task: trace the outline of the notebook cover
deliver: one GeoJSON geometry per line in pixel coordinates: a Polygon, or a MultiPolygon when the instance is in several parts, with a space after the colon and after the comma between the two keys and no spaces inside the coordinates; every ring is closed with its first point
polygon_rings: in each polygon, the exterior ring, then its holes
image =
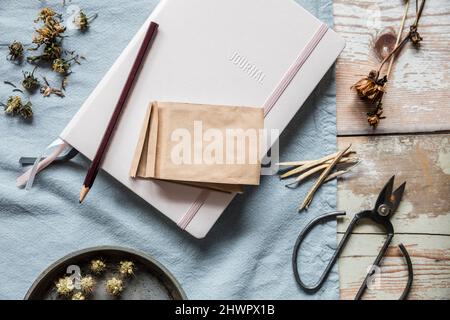
{"type": "MultiPolygon", "coordinates": [[[[128,175],[149,101],[168,101],[223,105],[262,106],[321,25],[320,21],[292,0],[162,0],[64,130],[59,136],[91,160],[94,156],[150,21],[159,23],[158,33],[128,100],[102,165],[103,169],[177,224],[190,209],[202,191],[198,188],[161,181],[135,180],[128,175]]],[[[335,60],[344,47],[344,41],[333,30],[328,30],[276,103],[265,119],[265,128],[283,130],[297,112],[335,60]]],[[[196,238],[204,238],[208,232],[235,196],[211,190],[203,205],[184,229],[196,238]]]]}

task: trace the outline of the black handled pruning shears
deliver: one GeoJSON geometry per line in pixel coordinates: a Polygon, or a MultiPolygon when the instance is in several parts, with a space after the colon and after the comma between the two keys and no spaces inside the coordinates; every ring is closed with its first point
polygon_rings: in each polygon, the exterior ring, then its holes
{"type": "MultiPolygon", "coordinates": [[[[397,209],[404,193],[406,181],[392,193],[395,176],[392,176],[380,193],[376,202],[375,207],[371,210],[362,211],[356,214],[352,220],[325,270],[316,284],[311,287],[303,283],[298,272],[298,252],[301,244],[308,233],[318,224],[333,217],[344,216],[346,212],[335,212],[323,215],[315,219],[309,223],[299,236],[295,245],[292,260],[294,275],[297,282],[303,290],[313,293],[320,289],[325,281],[350,237],[354,228],[361,219],[368,219],[383,227],[386,233],[387,237],[372,266],[379,267],[384,256],[394,236],[394,229],[390,220],[397,209]]],[[[405,247],[401,243],[399,247],[406,261],[408,269],[408,281],[405,289],[400,299],[402,300],[406,298],[411,288],[413,279],[413,269],[410,257],[405,247]]],[[[366,276],[354,300],[359,300],[367,288],[368,282],[375,271],[373,267],[366,276]]]]}

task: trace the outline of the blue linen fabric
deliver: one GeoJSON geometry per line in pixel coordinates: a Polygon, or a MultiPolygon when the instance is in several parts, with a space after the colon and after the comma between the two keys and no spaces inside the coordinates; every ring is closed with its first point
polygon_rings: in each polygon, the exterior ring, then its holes
{"type": "MultiPolygon", "coordinates": [[[[119,245],[142,251],[153,256],[168,268],[179,281],[190,299],[337,299],[339,295],[338,274],[334,268],[323,288],[313,295],[301,291],[295,282],[291,266],[292,249],[299,232],[315,216],[334,210],[336,203],[336,182],[330,182],[321,188],[308,211],[300,214],[296,210],[314,181],[309,181],[296,190],[286,189],[276,176],[263,176],[260,187],[248,189],[246,193],[235,199],[205,239],[199,240],[193,238],[109,176],[101,172],[95,183],[95,191],[81,207],[78,203],[77,196],[89,163],[84,157],[78,156],[70,163],[54,165],[37,177],[34,187],[29,192],[15,187],[15,180],[24,170],[18,163],[19,156],[38,155],[63,129],[157,4],[156,0],[113,1],[107,0],[85,1],[66,1],[66,8],[61,6],[62,1],[26,1],[0,0],[0,43],[7,44],[15,40],[30,44],[35,26],[33,22],[40,8],[51,6],[67,14],[67,5],[80,5],[87,14],[98,13],[98,17],[86,33],[68,29],[69,37],[64,40],[65,48],[76,50],[86,57],[70,76],[65,98],[53,97],[44,98],[38,92],[30,97],[34,107],[34,120],[30,123],[0,113],[0,284],[0,299],[21,299],[38,275],[54,261],[73,251],[99,245],[119,245]]],[[[335,98],[334,71],[331,69],[280,138],[280,158],[284,161],[317,158],[336,151],[335,98]]],[[[332,222],[316,227],[302,246],[300,266],[305,281],[311,283],[317,279],[336,246],[336,223],[332,222]]],[[[8,49],[3,46],[0,50],[0,100],[5,103],[12,90],[3,80],[20,83],[22,70],[31,71],[33,67],[25,63],[17,65],[6,60],[8,49]]],[[[322,20],[332,26],[332,0],[297,0],[300,4],[322,20]]],[[[44,69],[38,69],[37,76],[47,76],[53,86],[58,86],[56,78],[44,69]]]]}

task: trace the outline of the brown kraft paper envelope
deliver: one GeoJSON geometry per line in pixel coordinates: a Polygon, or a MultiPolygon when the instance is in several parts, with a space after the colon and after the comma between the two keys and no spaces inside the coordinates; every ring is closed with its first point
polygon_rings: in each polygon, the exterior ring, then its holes
{"type": "Polygon", "coordinates": [[[152,102],[148,108],[131,167],[130,176],[134,178],[148,178],[165,180],[228,192],[243,192],[243,185],[259,185],[260,175],[260,164],[259,153],[260,133],[264,125],[263,108],[206,105],[164,102],[152,102]],[[189,143],[184,145],[180,142],[189,143]]]}

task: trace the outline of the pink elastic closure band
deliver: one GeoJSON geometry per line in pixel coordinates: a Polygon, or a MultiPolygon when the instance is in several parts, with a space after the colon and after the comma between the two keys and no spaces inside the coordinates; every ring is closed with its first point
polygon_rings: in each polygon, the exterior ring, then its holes
{"type": "MultiPolygon", "coordinates": [[[[327,24],[322,23],[319,28],[291,66],[275,89],[263,105],[265,118],[270,112],[305,63],[324,36],[328,30],[327,24]]],[[[181,218],[177,224],[181,229],[185,230],[189,224],[207,200],[210,192],[209,190],[203,190],[185,214],[181,218]]]]}
{"type": "Polygon", "coordinates": [[[296,59],[273,92],[266,101],[263,106],[264,110],[264,116],[267,116],[294,78],[317,46],[320,42],[328,30],[327,25],[322,23],[318,30],[309,42],[296,59]]]}
{"type": "Polygon", "coordinates": [[[202,191],[194,202],[186,213],[182,217],[177,224],[181,229],[185,230],[189,224],[203,205],[207,199],[209,195],[209,190],[204,189],[206,190],[202,190],[202,191]]]}

